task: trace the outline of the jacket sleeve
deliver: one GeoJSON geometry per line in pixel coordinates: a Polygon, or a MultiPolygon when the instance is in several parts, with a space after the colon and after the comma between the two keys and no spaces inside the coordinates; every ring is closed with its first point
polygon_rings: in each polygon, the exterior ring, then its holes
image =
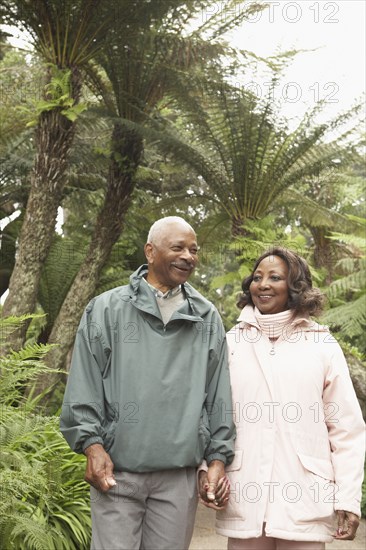
{"type": "Polygon", "coordinates": [[[99,443],[103,445],[105,433],[103,422],[106,417],[102,379],[102,374],[107,364],[110,351],[105,344],[102,332],[102,325],[93,313],[95,299],[88,304],[81,320],[76,336],[70,372],[66,386],[62,408],[60,423],[61,432],[72,449],[78,453],[82,453],[90,444],[99,443]]]}
{"type": "Polygon", "coordinates": [[[216,322],[214,325],[217,329],[215,350],[211,350],[212,354],[208,370],[207,396],[206,401],[206,408],[208,415],[209,427],[211,438],[204,457],[209,465],[212,460],[221,460],[226,465],[230,464],[234,457],[234,443],[236,435],[236,431],[233,419],[232,402],[230,380],[228,365],[228,361],[227,344],[223,324],[217,312],[216,322]]]}
{"type": "Polygon", "coordinates": [[[335,493],[335,510],[344,510],[360,516],[361,491],[364,469],[365,443],[365,426],[359,404],[353,387],[345,357],[338,343],[334,339],[333,349],[328,368],[323,395],[323,402],[331,449],[331,456],[335,477],[336,488],[335,493]]]}

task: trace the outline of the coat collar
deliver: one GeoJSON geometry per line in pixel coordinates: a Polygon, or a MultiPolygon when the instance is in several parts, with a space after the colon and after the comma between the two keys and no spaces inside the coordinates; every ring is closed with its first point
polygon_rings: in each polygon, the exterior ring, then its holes
{"type": "MultiPolygon", "coordinates": [[[[136,306],[156,316],[160,317],[160,313],[158,313],[158,307],[155,300],[151,300],[152,293],[151,292],[147,285],[141,285],[141,281],[148,271],[148,267],[145,263],[137,269],[130,277],[130,288],[132,292],[132,300],[136,306]]],[[[187,282],[181,285],[187,301],[179,308],[180,313],[186,318],[190,318],[192,320],[201,320],[214,306],[207,300],[187,282]]]]}
{"type": "MultiPolygon", "coordinates": [[[[273,369],[271,366],[276,360],[277,355],[273,355],[272,361],[269,360],[270,356],[271,344],[267,336],[262,333],[254,314],[254,308],[250,305],[246,305],[243,309],[239,317],[239,326],[241,330],[245,331],[249,330],[254,343],[253,348],[267,385],[271,397],[275,400],[275,385],[273,375],[273,369]],[[256,338],[260,334],[265,337],[256,338]]],[[[307,316],[303,316],[297,315],[291,322],[289,326],[290,328],[286,333],[285,340],[289,339],[298,332],[307,333],[307,332],[328,331],[328,327],[323,327],[315,322],[307,316]]],[[[281,336],[277,339],[279,343],[285,339],[281,336]]]]}
{"type": "MultiPolygon", "coordinates": [[[[298,315],[291,321],[290,325],[294,331],[298,329],[303,330],[307,332],[328,332],[329,328],[325,325],[321,325],[312,320],[309,316],[305,315],[298,315]]],[[[243,327],[247,326],[254,327],[260,330],[260,328],[254,314],[254,308],[250,305],[246,305],[242,310],[238,318],[241,326],[243,327]]]]}

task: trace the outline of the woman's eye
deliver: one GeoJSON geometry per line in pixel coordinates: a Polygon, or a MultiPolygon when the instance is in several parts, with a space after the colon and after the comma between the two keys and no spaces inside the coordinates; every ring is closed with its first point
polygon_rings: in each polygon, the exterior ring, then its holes
{"type": "Polygon", "coordinates": [[[253,279],[254,282],[258,282],[260,279],[260,277],[258,276],[254,276],[253,279]]]}
{"type": "Polygon", "coordinates": [[[272,276],[271,278],[275,281],[279,281],[280,279],[280,277],[278,276],[272,276]]]}

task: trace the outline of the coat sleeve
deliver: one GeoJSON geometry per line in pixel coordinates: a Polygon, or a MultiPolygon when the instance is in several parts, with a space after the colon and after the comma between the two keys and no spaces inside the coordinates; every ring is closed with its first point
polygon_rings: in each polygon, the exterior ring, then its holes
{"type": "Polygon", "coordinates": [[[102,378],[102,374],[108,362],[110,351],[106,345],[102,331],[102,325],[93,313],[95,298],[87,307],[83,315],[77,332],[69,375],[64,396],[60,421],[60,428],[63,435],[70,446],[76,453],[81,453],[92,444],[99,443],[103,445],[105,433],[104,425],[106,416],[102,378]]]}
{"type": "Polygon", "coordinates": [[[345,357],[338,343],[334,339],[333,349],[328,368],[323,395],[323,401],[325,413],[325,420],[327,425],[331,450],[331,456],[335,477],[336,488],[335,493],[335,510],[345,510],[360,516],[361,491],[364,469],[365,443],[365,426],[359,404],[353,387],[345,357]]]}
{"type": "Polygon", "coordinates": [[[234,455],[234,443],[236,435],[236,431],[233,419],[232,402],[230,380],[228,365],[227,343],[222,322],[217,312],[216,322],[214,325],[217,329],[215,350],[211,350],[211,356],[208,371],[208,376],[206,406],[211,437],[210,441],[205,453],[205,458],[208,464],[214,460],[221,460],[226,466],[232,462],[234,455]]]}

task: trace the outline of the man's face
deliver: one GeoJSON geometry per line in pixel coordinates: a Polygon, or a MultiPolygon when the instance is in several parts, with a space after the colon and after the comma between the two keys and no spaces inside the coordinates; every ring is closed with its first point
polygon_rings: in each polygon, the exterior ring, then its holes
{"type": "Polygon", "coordinates": [[[165,227],[156,239],[153,244],[149,243],[145,244],[145,253],[149,264],[148,271],[148,282],[157,288],[164,292],[181,284],[186,282],[196,266],[198,259],[198,247],[195,233],[188,226],[178,223],[171,223],[165,227]]]}

